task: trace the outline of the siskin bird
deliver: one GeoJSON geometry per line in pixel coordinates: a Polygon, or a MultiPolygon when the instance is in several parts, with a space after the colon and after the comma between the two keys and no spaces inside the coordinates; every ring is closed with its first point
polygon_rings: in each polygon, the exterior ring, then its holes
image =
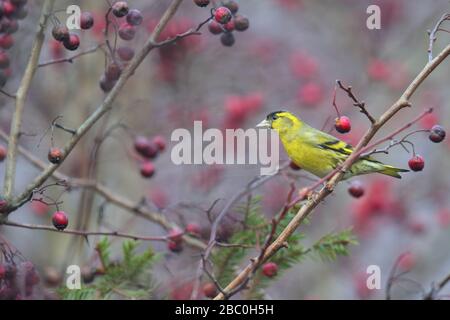
{"type": "MultiPolygon", "coordinates": [[[[289,157],[296,165],[318,177],[323,178],[344,162],[353,151],[353,147],[346,143],[331,135],[316,129],[308,125],[291,113],[287,111],[277,111],[269,114],[257,127],[276,130],[289,157]]],[[[368,156],[358,159],[345,174],[343,179],[347,179],[354,176],[372,173],[380,173],[397,178],[401,178],[399,172],[408,172],[409,170],[402,169],[386,165],[368,156]]]]}

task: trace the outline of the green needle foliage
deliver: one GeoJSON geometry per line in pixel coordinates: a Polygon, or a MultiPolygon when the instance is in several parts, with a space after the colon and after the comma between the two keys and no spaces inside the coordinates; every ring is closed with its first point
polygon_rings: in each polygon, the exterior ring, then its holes
{"type": "MultiPolygon", "coordinates": [[[[262,246],[272,230],[272,226],[269,220],[261,213],[260,198],[250,198],[247,203],[238,207],[237,210],[243,215],[242,228],[234,233],[228,242],[231,244],[241,246],[225,247],[218,247],[212,256],[212,260],[215,267],[214,274],[220,285],[224,286],[230,282],[235,276],[236,268],[240,266],[245,258],[256,252],[257,245],[262,246]]],[[[339,256],[344,256],[348,255],[348,245],[358,244],[350,228],[337,233],[332,233],[323,237],[310,248],[305,248],[301,243],[305,235],[297,231],[288,240],[287,247],[278,251],[269,261],[276,263],[278,267],[278,272],[276,277],[270,278],[263,275],[260,267],[256,273],[252,275],[248,290],[244,292],[246,299],[262,299],[264,296],[264,289],[268,287],[272,281],[277,278],[290,268],[299,263],[309,255],[315,257],[319,257],[324,261],[330,261],[334,260],[339,256]]],[[[292,219],[298,210],[292,208],[277,225],[272,241],[281,233],[292,219]]]]}
{"type": "Polygon", "coordinates": [[[74,299],[78,300],[91,299],[112,299],[116,298],[135,299],[141,299],[150,298],[154,287],[149,270],[152,264],[156,261],[157,257],[151,248],[140,254],[135,253],[139,242],[131,240],[123,241],[122,248],[123,259],[120,261],[111,261],[110,256],[110,243],[108,239],[104,238],[98,243],[96,248],[101,262],[104,269],[104,274],[96,277],[95,281],[91,284],[83,285],[81,289],[77,290],[70,290],[64,287],[58,291],[63,299],[74,299]]]}

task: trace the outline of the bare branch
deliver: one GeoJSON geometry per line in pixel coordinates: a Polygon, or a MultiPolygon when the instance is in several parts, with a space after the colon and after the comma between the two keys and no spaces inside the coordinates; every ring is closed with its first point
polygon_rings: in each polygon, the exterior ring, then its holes
{"type": "Polygon", "coordinates": [[[15,181],[17,148],[19,140],[21,128],[23,111],[25,106],[25,101],[33,78],[36,70],[43,43],[45,36],[45,31],[48,21],[48,19],[52,11],[55,0],[46,0],[44,3],[34,42],[26,69],[19,88],[16,94],[16,102],[15,109],[11,123],[10,139],[8,147],[7,162],[6,162],[4,186],[4,197],[9,200],[13,195],[15,181]]]}
{"type": "Polygon", "coordinates": [[[61,63],[72,63],[78,58],[95,52],[99,49],[103,47],[103,44],[100,44],[84,51],[78,53],[69,57],[51,60],[40,63],[38,65],[39,68],[61,63]]]}
{"type": "Polygon", "coordinates": [[[2,225],[28,229],[49,231],[52,232],[57,232],[61,234],[69,234],[81,236],[85,237],[92,236],[109,236],[114,237],[127,238],[135,240],[148,241],[166,241],[169,239],[164,236],[142,236],[125,233],[120,232],[116,231],[111,232],[89,231],[82,231],[69,229],[65,229],[64,231],[57,230],[56,228],[43,225],[26,224],[8,221],[5,221],[2,225]]]}
{"type": "Polygon", "coordinates": [[[369,120],[372,124],[375,123],[375,119],[370,114],[366,108],[365,103],[364,101],[360,101],[354,94],[351,86],[344,86],[341,80],[336,80],[336,82],[340,88],[341,89],[345,92],[346,92],[349,98],[354,102],[353,105],[359,108],[361,113],[365,114],[369,120]]]}
{"type": "MultiPolygon", "coordinates": [[[[142,62],[151,50],[155,48],[155,42],[169,21],[174,15],[182,1],[183,0],[173,0],[164,14],[141,50],[130,62],[124,70],[112,90],[107,95],[102,103],[86,120],[76,131],[76,132],[67,143],[63,149],[64,155],[68,156],[82,137],[90,130],[90,128],[112,108],[113,103],[121,90],[127,81],[134,73],[137,68],[142,62]]],[[[30,195],[34,189],[44,183],[62,163],[58,163],[49,166],[32,181],[19,196],[14,199],[13,207],[17,207],[18,204],[23,204],[25,199],[29,198],[30,195]]],[[[9,190],[12,187],[11,182],[9,182],[9,190]]],[[[15,149],[14,151],[14,161],[15,159],[15,149]]],[[[8,175],[12,177],[12,172],[8,175]]]]}

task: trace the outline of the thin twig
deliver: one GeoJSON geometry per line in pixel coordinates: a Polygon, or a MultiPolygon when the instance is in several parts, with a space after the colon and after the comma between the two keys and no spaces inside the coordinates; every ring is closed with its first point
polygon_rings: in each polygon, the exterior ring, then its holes
{"type": "Polygon", "coordinates": [[[341,80],[336,80],[336,82],[341,89],[345,92],[346,92],[349,98],[354,102],[353,105],[359,108],[361,113],[363,113],[369,120],[373,125],[376,121],[366,108],[365,103],[364,101],[360,101],[354,94],[351,86],[344,86],[341,80]]]}
{"type": "Polygon", "coordinates": [[[83,231],[68,229],[61,231],[56,229],[56,228],[43,225],[28,224],[6,221],[2,225],[28,229],[49,231],[53,232],[57,232],[61,234],[69,234],[81,236],[85,237],[92,236],[109,236],[116,237],[127,238],[135,240],[148,241],[166,241],[169,239],[165,236],[143,236],[120,232],[116,231],[111,232],[89,231],[83,231]]]}
{"type": "Polygon", "coordinates": [[[62,63],[72,63],[78,58],[95,52],[99,49],[103,47],[103,44],[99,44],[91,48],[73,55],[72,56],[58,59],[55,59],[39,63],[37,67],[42,68],[40,67],[45,67],[51,65],[62,63]]]}
{"type": "Polygon", "coordinates": [[[429,46],[427,52],[428,50],[428,60],[430,63],[433,59],[433,47],[434,43],[437,39],[437,32],[441,31],[445,31],[444,30],[440,28],[443,23],[444,22],[448,20],[449,20],[450,16],[448,13],[445,13],[438,21],[434,27],[430,32],[429,30],[429,46]]]}

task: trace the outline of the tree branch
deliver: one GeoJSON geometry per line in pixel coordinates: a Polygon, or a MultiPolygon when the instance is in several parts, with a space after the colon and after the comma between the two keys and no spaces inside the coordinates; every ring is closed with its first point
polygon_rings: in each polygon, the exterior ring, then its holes
{"type": "MultiPolygon", "coordinates": [[[[319,203],[332,193],[335,187],[343,177],[345,173],[359,157],[362,149],[368,145],[371,140],[384,124],[388,121],[403,108],[410,106],[409,99],[421,84],[429,75],[450,53],[450,45],[447,45],[439,55],[426,65],[411,83],[398,100],[372,125],[359,142],[354,151],[346,160],[341,169],[331,177],[326,186],[321,189],[313,198],[308,200],[300,209],[284,230],[280,234],[276,240],[268,247],[263,257],[257,258],[248,265],[236,276],[224,290],[225,293],[229,293],[246,281],[246,280],[262,262],[266,261],[282,248],[287,239],[293,234],[298,227],[311,212],[316,208],[319,203]]],[[[215,301],[224,299],[224,295],[221,293],[215,297],[215,301]]]]}
{"type": "Polygon", "coordinates": [[[150,241],[166,241],[169,239],[164,236],[142,236],[119,232],[117,231],[108,232],[92,231],[83,231],[68,229],[62,231],[58,230],[53,227],[42,225],[26,224],[8,221],[1,224],[3,225],[21,228],[37,230],[41,230],[53,232],[57,232],[61,234],[69,234],[81,236],[85,237],[97,235],[98,236],[110,236],[114,237],[127,238],[135,240],[150,241]]]}
{"type": "Polygon", "coordinates": [[[73,63],[74,60],[82,56],[90,54],[96,52],[98,49],[102,48],[103,44],[99,44],[91,48],[73,55],[72,56],[58,59],[51,60],[39,63],[37,67],[40,68],[40,67],[44,67],[55,64],[64,63],[73,63]]]}
{"type": "Polygon", "coordinates": [[[55,0],[46,0],[44,3],[34,42],[25,72],[18,90],[16,94],[16,100],[15,109],[11,123],[10,139],[8,147],[7,161],[6,163],[4,189],[4,196],[8,201],[12,198],[15,180],[16,164],[16,159],[18,142],[21,130],[22,118],[25,103],[30,86],[37,67],[40,54],[45,36],[45,31],[49,17],[52,11],[55,0]]]}
{"type": "MultiPolygon", "coordinates": [[[[124,70],[112,90],[108,93],[103,102],[85,121],[76,131],[76,132],[66,144],[62,151],[67,157],[78,142],[94,124],[110,110],[115,99],[127,81],[134,73],[137,68],[142,62],[151,50],[155,48],[155,42],[169,21],[174,15],[182,1],[183,0],[173,0],[141,50],[130,62],[124,70]]],[[[22,204],[30,195],[35,188],[43,184],[61,164],[61,163],[48,166],[41,174],[37,176],[13,202],[13,206],[18,204],[22,204]]]]}
{"type": "MultiPolygon", "coordinates": [[[[143,206],[138,206],[130,200],[116,193],[100,183],[83,179],[78,179],[70,177],[58,171],[54,171],[52,177],[60,181],[65,181],[71,187],[88,188],[97,193],[110,203],[119,207],[140,217],[158,224],[166,230],[179,227],[177,225],[169,221],[161,214],[154,212],[143,206]]],[[[18,148],[18,152],[35,167],[39,169],[43,169],[47,167],[47,163],[41,160],[23,147],[19,146],[18,148]]],[[[187,244],[194,248],[203,250],[207,247],[203,242],[184,233],[183,239],[187,244]]],[[[0,138],[7,142],[8,142],[8,135],[0,129],[0,138]]]]}

